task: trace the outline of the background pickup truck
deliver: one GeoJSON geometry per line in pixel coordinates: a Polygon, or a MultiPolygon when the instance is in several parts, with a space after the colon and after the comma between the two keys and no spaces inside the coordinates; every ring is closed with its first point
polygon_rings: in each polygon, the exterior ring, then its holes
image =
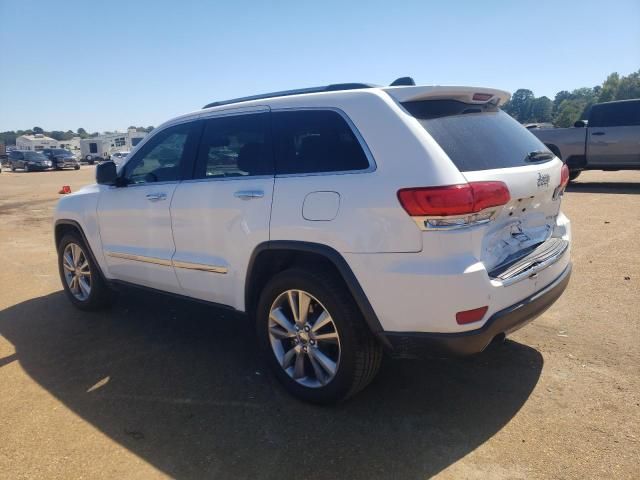
{"type": "Polygon", "coordinates": [[[567,164],[570,170],[570,179],[575,180],[582,170],[609,170],[640,169],[640,99],[634,99],[596,104],[592,106],[588,120],[576,122],[574,128],[530,129],[531,133],[537,136],[550,150],[567,164]]]}

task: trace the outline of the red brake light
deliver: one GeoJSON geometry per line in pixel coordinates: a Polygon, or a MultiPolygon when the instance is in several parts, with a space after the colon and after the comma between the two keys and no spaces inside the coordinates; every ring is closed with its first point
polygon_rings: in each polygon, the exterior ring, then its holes
{"type": "Polygon", "coordinates": [[[563,164],[561,172],[561,180],[560,187],[562,188],[566,187],[569,181],[569,169],[567,165],[563,164]]]}
{"type": "Polygon", "coordinates": [[[441,216],[462,215],[476,213],[487,208],[504,205],[511,199],[508,188],[503,182],[493,181],[486,182],[473,182],[465,184],[436,187],[410,188],[398,190],[398,198],[401,204],[410,216],[441,216]]]}
{"type": "Polygon", "coordinates": [[[456,313],[456,322],[461,325],[475,322],[481,320],[484,316],[488,310],[488,306],[478,308],[474,309],[460,312],[456,313]]]}
{"type": "Polygon", "coordinates": [[[490,99],[494,96],[493,94],[483,93],[474,93],[473,97],[472,98],[473,101],[486,101],[490,99]]]}

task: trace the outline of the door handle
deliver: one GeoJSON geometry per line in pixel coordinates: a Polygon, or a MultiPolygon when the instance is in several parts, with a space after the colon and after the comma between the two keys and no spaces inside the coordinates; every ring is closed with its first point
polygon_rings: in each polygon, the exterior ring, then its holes
{"type": "Polygon", "coordinates": [[[147,194],[146,196],[147,200],[154,202],[157,201],[164,200],[168,197],[166,193],[153,193],[151,194],[147,194]]]}
{"type": "Polygon", "coordinates": [[[241,190],[243,191],[238,191],[234,193],[235,198],[240,198],[244,200],[247,200],[256,198],[260,198],[264,197],[264,192],[260,190],[241,190]]]}
{"type": "Polygon", "coordinates": [[[605,135],[605,132],[594,132],[590,135],[595,136],[600,136],[605,135]]]}

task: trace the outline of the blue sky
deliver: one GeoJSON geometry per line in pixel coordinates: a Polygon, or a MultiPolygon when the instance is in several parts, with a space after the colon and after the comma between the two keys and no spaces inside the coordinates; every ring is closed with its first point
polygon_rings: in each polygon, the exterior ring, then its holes
{"type": "Polygon", "coordinates": [[[521,87],[552,98],[558,90],[597,85],[613,70],[625,75],[640,68],[640,0],[586,1],[393,1],[378,2],[320,1],[255,2],[241,1],[66,1],[0,0],[0,130],[27,129],[37,125],[47,130],[86,129],[90,131],[121,130],[130,125],[156,125],[177,114],[195,110],[210,101],[277,90],[353,81],[387,84],[399,76],[412,75],[419,84],[456,84],[495,87],[512,91],[521,87]]]}

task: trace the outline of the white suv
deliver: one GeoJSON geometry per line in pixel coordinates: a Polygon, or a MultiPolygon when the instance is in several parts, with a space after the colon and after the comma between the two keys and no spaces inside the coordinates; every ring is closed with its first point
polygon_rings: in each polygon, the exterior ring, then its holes
{"type": "Polygon", "coordinates": [[[74,306],[89,310],[107,305],[112,287],[122,282],[231,307],[255,318],[258,339],[275,374],[288,391],[305,400],[322,403],[341,401],[365,387],[376,374],[384,350],[399,356],[476,354],[539,315],[561,295],[570,278],[570,222],[560,210],[561,197],[568,180],[568,170],[538,139],[497,107],[510,97],[506,92],[484,88],[427,86],[374,87],[364,84],[343,84],[218,102],[165,123],[142,141],[119,168],[109,161],[97,167],[97,183],[61,199],[55,214],[55,240],[59,255],[59,269],[65,291],[74,306]]]}

